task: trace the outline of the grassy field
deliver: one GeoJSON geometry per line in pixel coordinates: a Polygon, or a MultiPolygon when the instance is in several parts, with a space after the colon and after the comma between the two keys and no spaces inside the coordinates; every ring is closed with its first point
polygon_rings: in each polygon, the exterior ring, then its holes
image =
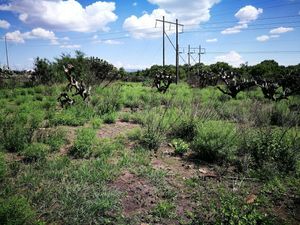
{"type": "Polygon", "coordinates": [[[90,103],[85,103],[78,97],[74,106],[62,109],[56,100],[64,86],[40,86],[29,88],[0,89],[0,224],[174,224],[300,224],[300,163],[299,154],[300,148],[299,111],[293,111],[292,105],[300,105],[300,97],[295,97],[278,102],[267,101],[259,89],[241,93],[235,99],[231,99],[212,87],[201,89],[193,89],[185,84],[172,85],[166,94],[160,94],[155,89],[135,83],[115,83],[107,88],[93,87],[90,103]]]}

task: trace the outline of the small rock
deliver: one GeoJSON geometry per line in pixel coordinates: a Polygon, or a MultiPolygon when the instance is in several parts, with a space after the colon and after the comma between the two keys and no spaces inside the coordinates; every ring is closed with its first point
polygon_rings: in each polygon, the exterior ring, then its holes
{"type": "Polygon", "coordinates": [[[257,196],[253,194],[251,194],[248,196],[247,197],[245,200],[245,201],[247,204],[251,204],[254,203],[255,199],[256,201],[257,196]]]}
{"type": "Polygon", "coordinates": [[[209,172],[205,169],[203,168],[200,168],[199,171],[200,173],[207,174],[209,172]]]}

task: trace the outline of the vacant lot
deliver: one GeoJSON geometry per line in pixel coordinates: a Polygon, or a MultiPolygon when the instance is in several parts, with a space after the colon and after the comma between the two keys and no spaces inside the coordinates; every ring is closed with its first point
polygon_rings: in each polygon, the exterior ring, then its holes
{"type": "Polygon", "coordinates": [[[134,83],[115,83],[108,87],[93,87],[90,102],[85,104],[80,97],[75,98],[75,105],[62,109],[56,100],[64,86],[39,86],[32,88],[0,89],[0,222],[6,224],[265,224],[300,224],[300,168],[299,151],[300,147],[299,130],[300,119],[299,110],[300,98],[296,97],[278,102],[267,101],[259,89],[255,89],[238,94],[237,99],[232,99],[222,94],[217,88],[193,89],[184,84],[172,85],[166,94],[161,94],[149,87],[134,83]]]}

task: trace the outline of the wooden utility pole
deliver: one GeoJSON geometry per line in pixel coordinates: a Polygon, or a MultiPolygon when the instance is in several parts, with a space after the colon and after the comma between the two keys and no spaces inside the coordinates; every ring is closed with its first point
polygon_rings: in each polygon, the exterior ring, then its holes
{"type": "Polygon", "coordinates": [[[176,84],[178,84],[179,80],[179,42],[178,27],[178,19],[176,19],[176,84]]]}
{"type": "Polygon", "coordinates": [[[163,16],[163,69],[165,66],[165,16],[163,16]]]}
{"type": "MultiPolygon", "coordinates": [[[[167,35],[165,31],[165,23],[168,23],[171,27],[171,25],[175,25],[176,27],[176,46],[174,47],[173,43],[171,43],[175,49],[176,53],[176,85],[179,81],[179,30],[179,26],[183,27],[184,25],[178,23],[178,19],[177,18],[175,24],[174,22],[166,21],[164,15],[162,20],[158,19],[156,19],[156,22],[162,22],[163,24],[163,68],[165,65],[165,35],[167,35]]],[[[169,40],[170,40],[168,36],[167,36],[169,40]]]]}
{"type": "Polygon", "coordinates": [[[6,55],[7,69],[9,69],[9,62],[8,53],[7,42],[7,38],[5,34],[5,43],[6,55]]]}

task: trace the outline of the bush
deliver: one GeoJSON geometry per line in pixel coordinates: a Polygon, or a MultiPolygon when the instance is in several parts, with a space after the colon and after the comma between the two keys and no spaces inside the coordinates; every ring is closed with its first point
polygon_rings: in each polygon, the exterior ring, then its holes
{"type": "Polygon", "coordinates": [[[181,139],[173,139],[171,143],[175,150],[174,152],[176,153],[174,154],[181,155],[181,156],[188,151],[189,147],[189,146],[186,142],[181,139]]]}
{"type": "Polygon", "coordinates": [[[199,158],[203,160],[212,162],[213,161],[221,161],[219,162],[225,161],[232,160],[236,152],[237,147],[236,142],[236,129],[234,125],[230,123],[221,121],[207,121],[205,122],[199,122],[197,125],[197,130],[196,135],[191,145],[191,149],[197,154],[199,158]]]}
{"type": "Polygon", "coordinates": [[[24,160],[28,162],[34,162],[42,160],[45,160],[46,157],[48,152],[49,152],[50,148],[49,146],[41,143],[33,143],[29,145],[22,151],[22,155],[24,156],[24,160]]]}
{"type": "Polygon", "coordinates": [[[297,158],[299,157],[300,142],[299,137],[293,137],[292,131],[286,132],[286,130],[278,129],[270,129],[251,130],[247,132],[246,137],[242,144],[244,151],[252,156],[253,160],[253,166],[257,169],[261,169],[264,174],[274,174],[274,172],[284,172],[295,171],[297,162],[297,158]]]}
{"type": "Polygon", "coordinates": [[[101,95],[98,100],[93,100],[93,104],[94,104],[97,115],[101,116],[105,114],[109,114],[117,111],[121,109],[122,104],[121,103],[121,95],[120,88],[116,87],[111,87],[113,88],[105,89],[100,89],[96,90],[97,92],[99,91],[101,95]]]}
{"type": "Polygon", "coordinates": [[[27,201],[24,197],[12,196],[14,197],[5,198],[7,199],[0,198],[0,220],[2,225],[25,225],[42,224],[44,224],[35,220],[36,215],[34,211],[31,208],[27,201]]]}
{"type": "Polygon", "coordinates": [[[130,120],[130,113],[126,112],[122,113],[120,115],[120,120],[123,122],[129,122],[130,120]]]}
{"type": "Polygon", "coordinates": [[[90,157],[97,143],[96,135],[96,131],[90,128],[82,128],[77,131],[77,136],[73,146],[70,150],[70,154],[76,158],[86,158],[90,157]]]}
{"type": "Polygon", "coordinates": [[[196,125],[196,121],[193,119],[182,119],[178,124],[173,127],[171,132],[172,136],[173,136],[189,141],[193,140],[194,136],[195,138],[197,128],[196,125]]]}
{"type": "Polygon", "coordinates": [[[109,113],[102,116],[103,122],[109,124],[115,123],[117,118],[117,114],[114,112],[110,113],[109,113]]]}
{"type": "Polygon", "coordinates": [[[12,114],[5,118],[0,116],[0,143],[3,145],[4,149],[10,152],[19,152],[23,150],[27,144],[31,142],[31,139],[36,128],[37,129],[43,118],[38,115],[30,115],[26,113],[19,113],[17,114],[12,114]]]}

